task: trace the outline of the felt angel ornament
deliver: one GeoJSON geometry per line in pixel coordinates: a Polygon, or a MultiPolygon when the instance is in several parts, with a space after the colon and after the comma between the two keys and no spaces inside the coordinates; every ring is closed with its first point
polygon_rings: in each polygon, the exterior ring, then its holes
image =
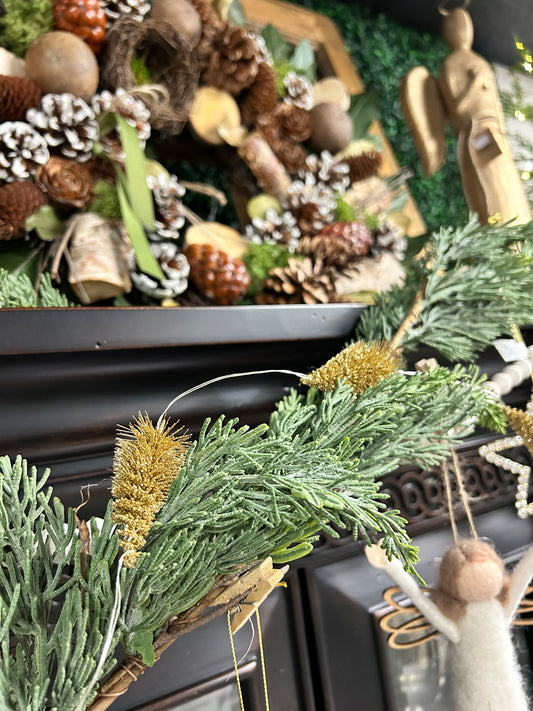
{"type": "Polygon", "coordinates": [[[451,669],[455,711],[528,711],[529,705],[517,663],[510,630],[515,614],[533,573],[533,547],[529,548],[510,576],[506,573],[501,559],[489,544],[476,538],[456,542],[446,553],[441,563],[436,586],[428,597],[413,577],[404,570],[400,561],[394,557],[391,561],[378,543],[366,549],[367,558],[374,567],[384,569],[430,623],[449,640],[451,651],[451,669]]]}

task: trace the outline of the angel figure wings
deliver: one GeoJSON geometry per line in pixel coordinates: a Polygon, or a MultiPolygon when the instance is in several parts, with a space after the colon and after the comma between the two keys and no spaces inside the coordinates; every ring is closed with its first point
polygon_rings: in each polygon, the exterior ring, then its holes
{"type": "Polygon", "coordinates": [[[469,13],[462,7],[447,11],[441,1],[440,11],[444,16],[442,32],[451,53],[444,59],[437,79],[423,66],[414,67],[405,77],[400,88],[400,97],[402,109],[419,155],[425,174],[430,175],[442,166],[445,156],[445,131],[447,123],[451,124],[457,136],[457,157],[466,201],[470,211],[477,213],[481,222],[496,221],[525,223],[531,219],[528,203],[506,133],[505,121],[494,74],[488,62],[472,50],[473,26],[469,13]]]}
{"type": "MultiPolygon", "coordinates": [[[[407,624],[409,631],[417,633],[419,642],[427,641],[440,633],[448,640],[450,647],[452,686],[456,711],[526,711],[530,708],[513,645],[510,630],[533,573],[533,546],[529,548],[511,574],[507,575],[502,561],[490,544],[476,538],[456,542],[442,558],[436,587],[430,591],[419,586],[418,582],[404,570],[399,559],[388,560],[385,551],[377,544],[366,548],[367,559],[374,567],[383,569],[395,582],[412,603],[410,607],[401,606],[402,613],[409,609],[420,613],[407,624]]],[[[392,619],[396,610],[381,619],[381,628],[399,632],[392,619]]],[[[385,599],[395,605],[393,598],[398,588],[393,588],[385,599]]],[[[397,635],[393,645],[400,646],[397,635]]]]}

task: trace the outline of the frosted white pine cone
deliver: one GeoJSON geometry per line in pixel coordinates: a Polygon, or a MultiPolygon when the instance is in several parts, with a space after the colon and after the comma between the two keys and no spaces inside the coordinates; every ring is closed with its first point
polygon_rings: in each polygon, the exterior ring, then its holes
{"type": "Polygon", "coordinates": [[[135,20],[142,21],[150,9],[150,4],[144,0],[99,0],[110,24],[116,20],[123,17],[130,18],[135,20]]]}
{"type": "Polygon", "coordinates": [[[349,166],[346,162],[339,161],[328,151],[323,151],[318,155],[313,153],[307,157],[304,169],[298,172],[299,177],[304,180],[306,173],[311,173],[314,177],[317,183],[322,183],[329,186],[338,193],[344,194],[350,185],[349,166]]]}
{"type": "Polygon", "coordinates": [[[172,298],[184,292],[188,286],[188,279],[190,268],[188,260],[175,243],[151,243],[150,248],[157,260],[166,278],[161,280],[156,279],[136,270],[135,266],[132,262],[130,276],[137,289],[142,292],[157,299],[172,298]]]}
{"type": "Polygon", "coordinates": [[[282,244],[287,247],[290,252],[294,252],[298,246],[301,232],[297,225],[297,220],[291,212],[285,211],[280,215],[273,209],[268,209],[264,218],[257,217],[252,219],[251,225],[247,225],[245,229],[245,238],[256,244],[268,243],[269,244],[282,244]]]}
{"type": "Polygon", "coordinates": [[[21,121],[8,122],[0,123],[0,179],[10,182],[20,181],[28,179],[37,167],[46,163],[50,156],[45,138],[29,124],[21,121]]]}
{"type": "Polygon", "coordinates": [[[86,162],[91,156],[94,143],[99,138],[99,127],[93,110],[84,100],[69,93],[61,94],[47,94],[42,97],[40,108],[31,108],[27,111],[26,120],[42,134],[50,148],[57,148],[64,157],[75,159],[79,162],[86,162]]]}
{"type": "Polygon", "coordinates": [[[297,74],[291,70],[284,78],[284,85],[287,92],[286,101],[290,101],[297,106],[308,111],[312,110],[314,101],[312,84],[305,76],[297,74]]]}
{"type": "Polygon", "coordinates": [[[152,192],[155,204],[156,219],[155,222],[155,232],[151,235],[153,239],[176,239],[179,235],[179,231],[183,226],[185,222],[182,207],[182,199],[185,194],[185,189],[180,185],[176,176],[172,175],[168,176],[162,173],[156,176],[148,176],[147,180],[148,185],[152,192]]]}

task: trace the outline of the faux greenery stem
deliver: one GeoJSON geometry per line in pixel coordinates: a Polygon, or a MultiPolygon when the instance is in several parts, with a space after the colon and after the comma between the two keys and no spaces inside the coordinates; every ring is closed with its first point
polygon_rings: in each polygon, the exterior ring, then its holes
{"type": "Polygon", "coordinates": [[[420,290],[416,293],[412,306],[390,342],[391,348],[395,350],[401,350],[401,344],[405,335],[412,326],[416,323],[424,308],[424,299],[426,288],[426,284],[424,284],[420,290]]]}

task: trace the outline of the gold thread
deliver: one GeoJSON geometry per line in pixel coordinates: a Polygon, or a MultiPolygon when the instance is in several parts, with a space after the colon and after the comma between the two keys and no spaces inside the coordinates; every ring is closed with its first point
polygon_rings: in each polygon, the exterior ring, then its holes
{"type": "Polygon", "coordinates": [[[269,704],[268,689],[266,675],[266,669],[263,644],[259,612],[259,609],[256,609],[257,626],[258,632],[258,637],[260,652],[263,681],[265,700],[265,705],[266,711],[269,711],[269,704]]]}
{"type": "Polygon", "coordinates": [[[234,667],[238,689],[241,711],[245,711],[243,698],[238,667],[233,637],[231,627],[231,612],[232,611],[228,610],[227,615],[228,628],[233,659],[234,667]]]}

